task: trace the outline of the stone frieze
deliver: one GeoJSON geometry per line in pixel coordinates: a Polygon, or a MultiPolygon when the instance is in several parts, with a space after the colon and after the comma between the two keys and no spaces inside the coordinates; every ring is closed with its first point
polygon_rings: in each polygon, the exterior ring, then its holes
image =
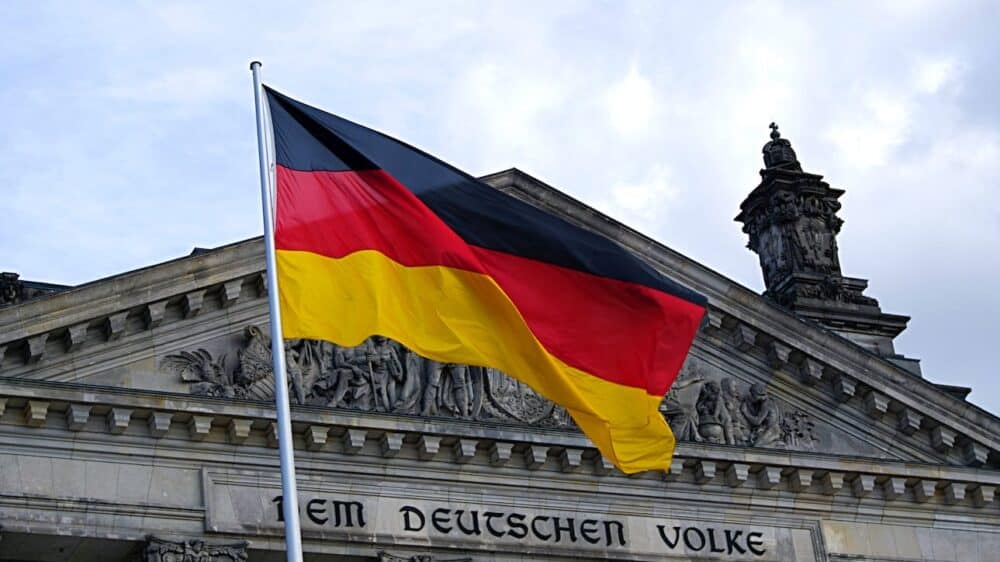
{"type": "MultiPolygon", "coordinates": [[[[538,394],[526,385],[494,369],[437,362],[419,356],[393,340],[376,335],[356,347],[349,348],[318,340],[286,340],[286,349],[291,395],[298,404],[367,411],[512,423],[538,427],[571,428],[575,425],[566,411],[538,394]]],[[[761,447],[813,450],[819,442],[809,414],[780,405],[763,384],[747,385],[712,370],[691,357],[660,408],[678,440],[761,447]]],[[[161,359],[160,368],[186,382],[192,395],[271,401],[274,395],[269,336],[257,326],[248,326],[234,360],[200,349],[171,354],[161,359]]]]}
{"type": "MultiPolygon", "coordinates": [[[[299,404],[368,411],[517,423],[543,427],[571,427],[573,423],[566,411],[540,396],[527,386],[494,369],[438,362],[421,357],[394,341],[376,335],[355,348],[348,348],[317,340],[285,340],[291,398],[299,404]]],[[[244,329],[244,341],[233,362],[226,353],[216,356],[203,348],[168,355],[161,360],[160,368],[188,383],[192,395],[271,401],[274,395],[270,337],[256,325],[244,329]]]]}

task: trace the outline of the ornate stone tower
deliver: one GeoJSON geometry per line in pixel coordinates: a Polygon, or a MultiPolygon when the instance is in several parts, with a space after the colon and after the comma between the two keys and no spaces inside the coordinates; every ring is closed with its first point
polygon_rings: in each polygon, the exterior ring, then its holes
{"type": "Polygon", "coordinates": [[[905,329],[909,317],[882,312],[876,299],[863,295],[869,281],[842,275],[836,237],[843,223],[837,214],[841,206],[838,200],[845,191],[830,187],[820,175],[804,172],[788,139],[781,138],[777,125],[771,123],[771,140],[762,147],[765,168],[761,170],[761,182],[740,205],[741,211],[735,220],[743,223],[743,231],[749,235],[748,247],[758,254],[766,288],[764,296],[779,305],[790,309],[803,318],[817,322],[880,355],[893,359],[915,372],[920,372],[916,362],[894,354],[893,339],[905,329]]]}

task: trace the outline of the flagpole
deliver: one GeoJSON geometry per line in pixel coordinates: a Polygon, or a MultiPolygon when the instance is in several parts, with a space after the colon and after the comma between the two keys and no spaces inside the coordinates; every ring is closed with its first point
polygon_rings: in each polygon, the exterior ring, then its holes
{"type": "Polygon", "coordinates": [[[253,81],[257,129],[266,264],[267,290],[269,306],[273,365],[281,478],[287,562],[302,562],[302,553],[297,489],[294,464],[294,459],[284,344],[281,327],[275,253],[274,226],[267,145],[265,138],[265,111],[260,73],[261,63],[254,60],[250,65],[253,81]]]}

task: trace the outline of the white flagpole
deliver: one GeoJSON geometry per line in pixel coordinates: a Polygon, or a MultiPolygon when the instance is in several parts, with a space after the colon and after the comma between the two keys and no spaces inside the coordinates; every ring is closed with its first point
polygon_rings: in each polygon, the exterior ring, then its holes
{"type": "Polygon", "coordinates": [[[250,66],[252,72],[256,115],[266,263],[267,289],[269,304],[276,409],[277,415],[279,449],[287,562],[302,562],[302,553],[299,515],[290,414],[284,343],[281,327],[275,254],[274,225],[267,144],[265,138],[265,112],[262,85],[260,75],[261,62],[253,61],[250,66]]]}

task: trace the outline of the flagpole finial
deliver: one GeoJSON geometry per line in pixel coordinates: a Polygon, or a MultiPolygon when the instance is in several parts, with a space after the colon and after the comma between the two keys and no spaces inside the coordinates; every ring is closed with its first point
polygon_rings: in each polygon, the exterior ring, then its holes
{"type": "Polygon", "coordinates": [[[250,64],[250,70],[254,70],[255,67],[261,67],[262,65],[261,61],[253,60],[250,64]]]}

